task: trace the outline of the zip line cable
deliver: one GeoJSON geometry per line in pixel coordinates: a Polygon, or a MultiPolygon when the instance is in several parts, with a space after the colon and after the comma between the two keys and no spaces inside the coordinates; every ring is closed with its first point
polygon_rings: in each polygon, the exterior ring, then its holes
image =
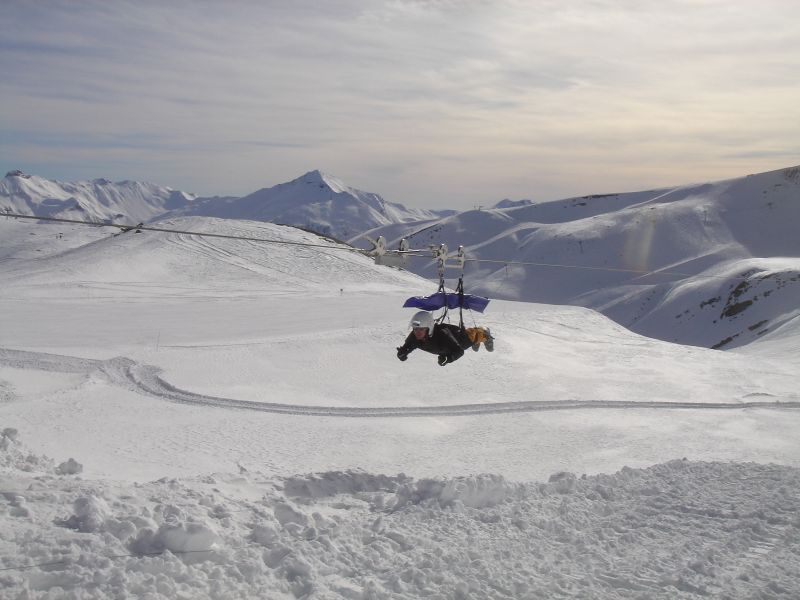
{"type": "MultiPolygon", "coordinates": [[[[610,267],[597,267],[578,265],[572,265],[549,263],[544,263],[521,261],[508,261],[485,259],[472,259],[466,258],[465,262],[474,262],[493,263],[507,265],[522,265],[572,269],[593,270],[638,274],[643,277],[649,275],[673,275],[687,277],[702,277],[695,274],[682,273],[671,271],[661,271],[657,270],[649,271],[610,267]]],[[[708,275],[701,278],[710,278],[729,279],[722,276],[716,276],[708,275]]]]}
{"type": "Polygon", "coordinates": [[[189,231],[173,229],[152,227],[141,224],[135,225],[122,225],[110,223],[101,223],[79,220],[48,217],[43,217],[10,213],[0,213],[0,216],[37,220],[88,225],[99,227],[114,227],[120,229],[124,232],[135,230],[194,235],[198,236],[231,239],[246,241],[292,245],[351,251],[363,253],[361,249],[338,246],[333,246],[329,244],[316,244],[304,242],[298,242],[252,237],[189,231]]]}
{"type": "MultiPolygon", "coordinates": [[[[137,225],[124,225],[80,220],[17,214],[3,211],[0,216],[15,218],[86,225],[97,227],[113,227],[125,232],[133,230],[190,235],[264,243],[279,244],[356,252],[374,258],[373,250],[367,250],[341,245],[319,244],[243,236],[221,234],[145,226],[141,222],[137,225]]],[[[487,263],[492,264],[528,266],[626,273],[638,275],[642,278],[651,275],[660,275],[727,280],[734,278],[747,278],[747,273],[735,277],[727,277],[719,275],[701,275],[671,271],[650,270],[650,271],[612,267],[604,267],[523,261],[471,258],[463,258],[463,262],[487,263]]],[[[416,249],[389,250],[383,247],[382,252],[403,257],[420,258],[430,258],[430,250],[416,249]]],[[[432,258],[436,258],[436,250],[432,258]]]]}

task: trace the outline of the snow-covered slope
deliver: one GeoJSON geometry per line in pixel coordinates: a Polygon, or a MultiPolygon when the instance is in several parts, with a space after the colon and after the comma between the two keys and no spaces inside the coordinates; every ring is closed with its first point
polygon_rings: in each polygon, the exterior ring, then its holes
{"type": "Polygon", "coordinates": [[[422,281],[412,274],[377,266],[351,247],[335,243],[299,229],[270,223],[216,219],[205,217],[179,217],[156,221],[150,225],[159,228],[249,238],[245,240],[224,240],[181,234],[121,232],[117,229],[93,230],[92,242],[74,247],[63,239],[76,235],[83,239],[87,228],[76,225],[44,227],[40,225],[10,222],[9,231],[25,231],[27,235],[9,236],[9,246],[19,248],[19,252],[6,254],[0,273],[7,286],[23,285],[31,293],[51,294],[54,288],[60,288],[60,295],[85,294],[85,287],[97,282],[102,287],[119,284],[124,292],[138,294],[136,286],[160,287],[159,297],[175,294],[181,297],[192,294],[193,287],[202,295],[230,289],[250,289],[253,293],[286,294],[312,289],[321,295],[339,295],[342,289],[350,291],[393,285],[398,289],[409,287],[420,290],[422,281]],[[297,249],[296,244],[322,245],[331,249],[313,249],[314,261],[309,261],[308,253],[297,249]],[[49,250],[39,254],[17,240],[21,239],[29,244],[36,243],[49,250]],[[326,262],[336,263],[335,278],[324,272],[326,262]],[[31,256],[35,260],[20,260],[31,256]]]}
{"type": "Polygon", "coordinates": [[[717,348],[728,348],[746,345],[800,317],[800,258],[755,258],[725,261],[700,273],[672,284],[665,284],[634,289],[627,295],[618,296],[608,305],[597,306],[604,313],[641,334],[682,343],[717,348]]]}
{"type": "Polygon", "coordinates": [[[0,182],[0,212],[11,212],[19,214],[92,221],[131,224],[148,221],[168,211],[186,206],[195,199],[192,195],[155,184],[132,181],[112,182],[105,179],[77,182],[62,182],[49,180],[33,175],[27,175],[19,171],[11,171],[0,182]]]}
{"type": "Polygon", "coordinates": [[[431,355],[416,351],[402,364],[395,355],[412,311],[400,307],[405,297],[428,291],[430,283],[410,273],[380,266],[347,248],[306,232],[270,224],[194,217],[161,223],[169,228],[251,238],[247,240],[96,228],[1,218],[0,313],[0,589],[11,598],[298,598],[409,600],[421,597],[511,599],[521,598],[690,599],[702,597],[753,598],[768,588],[771,599],[792,600],[800,593],[797,545],[800,452],[797,377],[800,361],[792,320],[741,350],[721,352],[645,339],[587,308],[494,301],[480,320],[496,334],[495,352],[478,351],[442,368],[431,355]]]}
{"type": "Polygon", "coordinates": [[[289,182],[262,189],[242,198],[230,199],[224,202],[198,202],[180,213],[238,219],[266,221],[303,227],[325,235],[330,235],[340,239],[347,239],[357,234],[378,226],[401,222],[415,221],[440,217],[441,213],[420,209],[409,209],[399,204],[387,202],[377,194],[361,191],[350,187],[334,176],[315,170],[289,182]]]}
{"type": "MultiPolygon", "coordinates": [[[[380,228],[369,232],[370,237],[385,236],[391,247],[405,237],[415,249],[446,243],[451,250],[462,244],[471,258],[494,262],[467,263],[466,284],[469,291],[497,298],[582,305],[597,309],[637,332],[671,341],[727,348],[743,345],[793,317],[800,305],[800,239],[795,230],[800,218],[800,166],[721,182],[652,191],[578,198],[503,209],[470,211],[436,221],[380,228]]],[[[436,272],[432,260],[409,261],[409,268],[432,279],[436,272]]]]}

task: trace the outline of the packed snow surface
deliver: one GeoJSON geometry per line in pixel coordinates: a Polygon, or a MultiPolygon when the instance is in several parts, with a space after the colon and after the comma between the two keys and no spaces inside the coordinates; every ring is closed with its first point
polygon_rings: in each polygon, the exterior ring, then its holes
{"type": "Polygon", "coordinates": [[[328,599],[517,598],[786,598],[800,597],[800,398],[797,391],[800,345],[796,318],[738,350],[718,351],[642,338],[587,308],[493,301],[484,315],[466,316],[493,329],[495,352],[477,351],[441,369],[432,355],[415,352],[402,364],[393,351],[409,331],[405,297],[433,291],[431,282],[385,266],[309,233],[265,223],[188,218],[161,223],[166,228],[249,237],[248,241],[148,232],[141,234],[0,219],[0,587],[2,598],[323,598],[328,599]],[[317,243],[325,248],[276,243],[317,243]]]}

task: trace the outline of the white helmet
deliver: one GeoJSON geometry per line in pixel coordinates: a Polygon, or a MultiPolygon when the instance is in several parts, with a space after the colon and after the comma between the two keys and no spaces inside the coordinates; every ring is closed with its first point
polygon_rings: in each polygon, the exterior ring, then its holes
{"type": "Polygon", "coordinates": [[[428,335],[433,335],[434,320],[430,312],[424,311],[420,311],[412,316],[409,326],[412,328],[428,328],[428,335]]]}

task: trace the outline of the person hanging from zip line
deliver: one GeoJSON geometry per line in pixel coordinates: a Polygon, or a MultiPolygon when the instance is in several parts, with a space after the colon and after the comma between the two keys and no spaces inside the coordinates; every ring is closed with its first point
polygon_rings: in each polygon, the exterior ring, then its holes
{"type": "Polygon", "coordinates": [[[443,323],[435,323],[432,313],[425,311],[419,311],[412,318],[410,322],[411,332],[407,337],[403,345],[397,348],[397,356],[399,360],[405,361],[413,350],[418,349],[437,355],[437,361],[440,367],[455,361],[463,356],[464,350],[471,347],[474,351],[478,351],[482,343],[488,352],[494,351],[494,340],[489,329],[484,327],[466,328],[451,324],[443,323]]]}

